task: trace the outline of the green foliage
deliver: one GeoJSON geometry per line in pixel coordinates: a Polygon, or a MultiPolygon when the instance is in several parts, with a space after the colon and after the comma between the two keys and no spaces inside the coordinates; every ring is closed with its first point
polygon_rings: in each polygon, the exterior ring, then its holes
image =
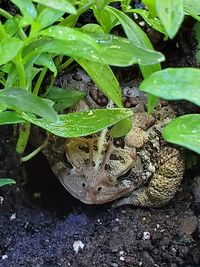
{"type": "Polygon", "coordinates": [[[57,122],[49,123],[48,124],[46,120],[33,117],[26,114],[25,113],[21,115],[24,120],[34,124],[45,129],[54,134],[61,137],[76,137],[89,135],[93,133],[97,132],[122,120],[129,117],[133,114],[131,110],[127,109],[114,108],[112,109],[96,109],[88,111],[75,112],[62,115],[59,115],[59,121],[57,122]]]}
{"type": "MultiPolygon", "coordinates": [[[[141,83],[140,88],[143,92],[148,92],[168,100],[180,100],[182,99],[187,100],[199,106],[200,106],[200,70],[192,68],[170,68],[154,73],[141,83]]],[[[181,116],[171,121],[164,129],[163,133],[163,137],[169,142],[181,145],[190,149],[200,154],[200,114],[189,114],[187,115],[181,116]]]]}
{"type": "Polygon", "coordinates": [[[129,13],[138,13],[152,27],[167,37],[174,38],[180,27],[185,15],[190,15],[199,21],[200,9],[200,2],[196,0],[179,0],[175,1],[169,0],[162,1],[158,0],[143,0],[149,10],[133,9],[130,0],[120,0],[122,11],[109,5],[114,0],[51,0],[47,1],[41,0],[11,0],[19,8],[20,12],[16,17],[0,8],[0,15],[5,18],[0,23],[0,82],[2,90],[0,90],[0,124],[9,124],[22,123],[17,147],[17,151],[22,153],[26,146],[30,129],[30,123],[35,124],[60,136],[71,137],[87,135],[117,123],[110,132],[114,137],[124,135],[130,128],[130,122],[129,117],[131,112],[123,109],[121,91],[119,84],[110,66],[116,66],[123,67],[138,64],[145,81],[141,86],[142,90],[148,92],[148,111],[152,112],[158,100],[157,96],[169,99],[184,99],[199,103],[195,93],[199,79],[192,76],[193,70],[182,70],[176,71],[169,69],[162,72],[160,63],[166,58],[159,52],[155,51],[148,37],[142,30],[130,17],[129,13]],[[70,65],[73,61],[77,62],[87,73],[102,91],[119,109],[96,110],[92,111],[92,116],[87,112],[81,112],[60,115],[56,112],[62,112],[77,103],[84,97],[83,93],[72,90],[60,88],[53,86],[58,71],[70,65]],[[96,23],[85,25],[81,28],[76,25],[80,15],[89,10],[93,11],[96,23]],[[48,70],[53,74],[50,86],[41,92],[40,88],[48,70]],[[109,34],[116,25],[121,25],[127,37],[109,34]],[[189,85],[190,81],[193,87],[189,91],[189,87],[181,78],[183,74],[189,85]],[[180,87],[186,90],[180,92],[180,87]]]}
{"type": "Polygon", "coordinates": [[[7,185],[13,184],[17,183],[12,179],[7,178],[4,178],[0,179],[0,187],[7,185]]]}
{"type": "Polygon", "coordinates": [[[175,0],[177,1],[171,0],[166,0],[164,1],[156,0],[156,4],[155,2],[156,8],[156,12],[166,31],[169,37],[172,38],[176,35],[183,20],[184,16],[183,0],[175,0]]]}
{"type": "MultiPolygon", "coordinates": [[[[58,124],[61,117],[57,115],[56,111],[62,111],[77,102],[84,96],[74,91],[66,92],[62,89],[55,87],[45,94],[50,100],[37,96],[40,92],[40,88],[48,69],[52,72],[54,77],[56,77],[59,66],[58,61],[63,66],[67,66],[74,60],[82,66],[107,97],[113,101],[118,107],[122,108],[121,91],[117,80],[109,65],[120,66],[128,66],[134,64],[138,64],[151,73],[151,67],[164,60],[164,56],[160,53],[155,51],[147,37],[138,26],[134,25],[135,36],[130,37],[132,30],[126,31],[128,38],[123,38],[115,35],[111,35],[110,31],[115,25],[120,23],[127,29],[128,16],[122,13],[117,13],[116,8],[108,9],[108,4],[113,1],[104,0],[100,1],[84,1],[50,0],[52,1],[35,0],[31,1],[13,0],[12,2],[18,7],[21,13],[17,18],[12,16],[7,12],[1,9],[0,14],[5,17],[4,23],[0,23],[0,82],[4,89],[0,91],[0,106],[4,105],[0,114],[0,124],[17,123],[23,121],[22,118],[29,118],[29,122],[33,123],[41,119],[34,116],[40,117],[43,122],[39,125],[46,129],[48,124],[53,121],[58,124]],[[76,23],[80,15],[89,9],[92,9],[99,24],[86,25],[82,28],[77,28],[76,23]],[[139,38],[147,39],[148,45],[143,45],[139,38]],[[64,64],[62,61],[64,55],[68,57],[68,61],[64,64]]],[[[17,149],[21,154],[25,148],[31,126],[26,123],[21,129],[17,149]]],[[[118,121],[120,110],[115,112],[111,111],[113,118],[113,123],[118,121]]],[[[122,5],[124,9],[129,9],[130,1],[123,1],[122,5]]],[[[86,129],[89,129],[90,121],[86,120],[86,129]]],[[[85,129],[84,135],[91,133],[91,129],[88,133],[85,129]]],[[[81,114],[75,115],[83,119],[81,114]]],[[[63,116],[61,125],[64,119],[69,117],[63,116]]],[[[110,121],[109,123],[103,127],[112,125],[110,121]]],[[[64,134],[66,138],[68,134],[64,134]]]]}

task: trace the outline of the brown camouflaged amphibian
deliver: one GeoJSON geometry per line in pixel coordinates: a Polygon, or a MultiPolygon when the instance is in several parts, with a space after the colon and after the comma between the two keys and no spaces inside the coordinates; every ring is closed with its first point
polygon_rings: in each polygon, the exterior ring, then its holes
{"type": "MultiPolygon", "coordinates": [[[[162,206],[169,202],[173,197],[177,190],[184,173],[184,158],[181,150],[166,143],[162,138],[161,133],[163,128],[176,114],[168,104],[164,106],[159,105],[153,115],[149,115],[145,111],[146,98],[133,86],[130,85],[122,90],[126,99],[130,99],[134,104],[134,115],[132,118],[132,130],[123,138],[113,140],[109,135],[109,131],[106,129],[100,133],[89,137],[64,140],[53,136],[44,152],[50,163],[53,171],[67,190],[75,197],[84,203],[89,204],[100,204],[119,199],[114,205],[115,206],[130,204],[137,206],[150,207],[157,207],[162,206]],[[65,160],[63,159],[64,154],[65,160]]],[[[87,91],[87,105],[94,107],[96,103],[87,91]]],[[[92,94],[98,96],[98,93],[94,94],[94,88],[92,94]]]]}

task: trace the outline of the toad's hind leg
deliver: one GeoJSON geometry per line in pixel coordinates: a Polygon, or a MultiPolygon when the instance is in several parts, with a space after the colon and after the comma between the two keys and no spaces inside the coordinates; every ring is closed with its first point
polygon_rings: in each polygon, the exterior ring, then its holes
{"type": "Polygon", "coordinates": [[[161,151],[156,170],[148,186],[147,187],[143,187],[134,191],[127,197],[118,201],[114,205],[114,207],[131,204],[136,206],[147,207],[159,207],[164,205],[168,203],[172,199],[175,194],[177,190],[184,173],[184,159],[183,154],[177,148],[171,147],[166,147],[161,151]]]}

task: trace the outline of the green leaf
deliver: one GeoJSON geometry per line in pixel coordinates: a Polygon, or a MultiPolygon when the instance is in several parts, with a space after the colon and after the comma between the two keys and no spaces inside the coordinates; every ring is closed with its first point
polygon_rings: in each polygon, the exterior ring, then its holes
{"type": "Polygon", "coordinates": [[[1,40],[0,41],[0,65],[2,65],[10,61],[14,58],[15,58],[18,53],[23,46],[23,41],[20,40],[20,39],[8,37],[1,40]]]}
{"type": "Polygon", "coordinates": [[[151,18],[149,12],[145,10],[139,9],[132,9],[128,11],[131,12],[136,13],[140,15],[141,15],[144,20],[153,28],[157,31],[158,31],[164,34],[165,35],[167,35],[166,31],[164,30],[163,26],[160,21],[157,17],[151,18]]]}
{"type": "Polygon", "coordinates": [[[56,10],[52,8],[47,7],[42,10],[42,11],[38,16],[35,22],[35,23],[39,24],[39,28],[40,30],[49,26],[50,25],[51,25],[63,16],[64,12],[65,11],[56,10]]]}
{"type": "Polygon", "coordinates": [[[48,92],[46,96],[45,97],[55,102],[54,107],[55,110],[58,111],[63,111],[63,110],[76,104],[85,96],[85,93],[81,92],[80,91],[67,88],[60,88],[55,86],[51,86],[53,87],[48,88],[48,92]]]}
{"type": "Polygon", "coordinates": [[[63,11],[71,14],[76,14],[76,10],[72,3],[70,3],[75,1],[59,0],[47,0],[49,1],[43,0],[33,0],[33,2],[39,3],[43,5],[54,9],[57,10],[63,11]]]}
{"type": "Polygon", "coordinates": [[[200,154],[200,114],[190,114],[182,116],[181,116],[171,121],[170,123],[166,125],[163,131],[163,137],[169,142],[183,146],[192,150],[200,154]]]}
{"type": "Polygon", "coordinates": [[[184,0],[184,10],[191,15],[200,15],[200,1],[198,0],[184,0]]]}
{"type": "Polygon", "coordinates": [[[84,33],[77,29],[73,29],[68,27],[58,26],[52,26],[47,29],[40,32],[40,34],[44,36],[48,36],[54,38],[54,40],[47,41],[42,44],[42,47],[38,42],[37,51],[50,52],[63,54],[68,55],[76,59],[81,58],[87,59],[101,63],[118,66],[126,66],[131,65],[137,63],[145,65],[152,64],[163,61],[165,57],[160,53],[149,49],[143,48],[131,42],[124,38],[119,37],[114,35],[106,34],[93,33],[89,34],[84,33]],[[116,54],[118,55],[116,58],[116,54]]]}
{"type": "MultiPolygon", "coordinates": [[[[153,47],[148,37],[133,20],[128,17],[127,15],[120,11],[109,6],[108,10],[114,14],[120,22],[121,23],[128,38],[131,42],[136,43],[136,44],[148,49],[152,49],[153,47]]],[[[161,68],[160,63],[148,65],[143,65],[141,61],[139,65],[142,74],[144,78],[146,78],[152,73],[160,70],[161,68]]],[[[152,111],[154,109],[153,102],[154,104],[157,100],[155,96],[153,100],[153,96],[149,96],[151,99],[151,101],[148,101],[148,112],[152,111]]]]}
{"type": "Polygon", "coordinates": [[[113,138],[118,138],[124,136],[129,132],[132,127],[132,123],[130,119],[129,118],[125,118],[127,119],[122,120],[113,126],[111,130],[110,129],[109,133],[113,138]]]}
{"type": "Polygon", "coordinates": [[[156,0],[156,8],[157,14],[165,29],[167,33],[171,39],[175,36],[179,29],[182,22],[184,18],[184,11],[183,4],[183,0],[175,0],[177,1],[171,0],[166,0],[164,1],[156,0]]]}
{"type": "Polygon", "coordinates": [[[107,65],[99,64],[99,63],[83,59],[76,60],[83,68],[97,85],[101,91],[119,107],[123,107],[122,102],[121,89],[119,84],[113,72],[109,66],[107,65]]]}
{"type": "Polygon", "coordinates": [[[57,74],[57,69],[54,63],[54,62],[51,57],[47,54],[42,54],[36,59],[35,63],[36,65],[45,66],[54,73],[54,76],[58,75],[57,74]]]}
{"type": "Polygon", "coordinates": [[[36,96],[29,92],[23,89],[19,89],[14,88],[10,89],[6,89],[0,90],[0,103],[6,104],[8,107],[17,110],[17,111],[26,112],[32,113],[45,118],[46,120],[51,121],[57,121],[58,117],[57,114],[52,107],[54,103],[52,101],[45,99],[39,98],[41,97],[36,96]]]}
{"type": "MultiPolygon", "coordinates": [[[[122,25],[126,34],[128,38],[131,42],[136,44],[146,49],[153,49],[151,42],[148,37],[133,20],[128,17],[127,15],[120,11],[111,7],[107,8],[107,9],[115,15],[118,19],[122,25]]],[[[141,62],[140,61],[139,65],[144,78],[148,77],[150,74],[161,69],[160,64],[153,64],[147,65],[149,64],[144,64],[141,62]]],[[[157,63],[159,62],[158,60],[157,63]]]]}
{"type": "Polygon", "coordinates": [[[1,179],[0,180],[0,187],[6,185],[12,184],[16,184],[16,182],[12,179],[7,178],[3,178],[1,179]]]}
{"type": "Polygon", "coordinates": [[[98,22],[101,26],[103,29],[105,33],[109,33],[111,30],[116,24],[116,19],[114,15],[113,17],[113,14],[107,10],[105,9],[102,10],[93,8],[93,11],[96,18],[98,22]]]}
{"type": "Polygon", "coordinates": [[[39,126],[58,136],[66,138],[73,137],[77,137],[89,135],[99,131],[116,123],[123,119],[131,116],[133,112],[129,109],[120,109],[116,108],[114,109],[99,109],[87,111],[77,112],[71,113],[64,115],[59,115],[60,122],[48,123],[43,119],[38,119],[31,117],[26,114],[22,114],[23,119],[29,122],[39,126]]]}
{"type": "Polygon", "coordinates": [[[182,99],[190,101],[200,106],[200,70],[193,68],[169,68],[152,74],[140,84],[141,91],[147,92],[165,99],[170,100],[180,100],[182,99]]]}
{"type": "Polygon", "coordinates": [[[20,117],[22,116],[17,113],[13,111],[4,111],[0,112],[0,125],[11,124],[21,123],[25,121],[20,117]]]}
{"type": "Polygon", "coordinates": [[[96,0],[95,3],[98,9],[101,10],[110,2],[112,1],[110,0],[96,0]]]}
{"type": "Polygon", "coordinates": [[[6,21],[3,26],[5,30],[11,37],[16,34],[19,28],[19,24],[18,26],[19,23],[17,19],[15,18],[17,17],[12,17],[14,18],[11,18],[7,20],[6,21]]]}
{"type": "Polygon", "coordinates": [[[156,10],[155,6],[156,0],[142,0],[143,3],[147,6],[150,13],[152,17],[156,17],[157,13],[156,15],[156,10]]]}
{"type": "Polygon", "coordinates": [[[37,12],[34,5],[31,0],[25,0],[27,1],[21,0],[11,0],[20,10],[23,16],[24,17],[20,20],[20,24],[23,28],[24,27],[28,25],[32,24],[32,23],[37,16],[37,12]]]}

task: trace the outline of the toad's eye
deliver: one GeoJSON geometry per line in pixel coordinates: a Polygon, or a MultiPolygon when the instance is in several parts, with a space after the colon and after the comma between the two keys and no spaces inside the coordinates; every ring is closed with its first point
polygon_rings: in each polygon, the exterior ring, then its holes
{"type": "Polygon", "coordinates": [[[73,168],[72,164],[71,164],[67,158],[65,151],[63,154],[63,161],[66,167],[69,168],[73,168]]]}
{"type": "Polygon", "coordinates": [[[118,179],[122,179],[122,180],[127,178],[131,175],[131,171],[132,169],[131,168],[127,170],[124,174],[119,177],[118,178],[118,179]]]}

